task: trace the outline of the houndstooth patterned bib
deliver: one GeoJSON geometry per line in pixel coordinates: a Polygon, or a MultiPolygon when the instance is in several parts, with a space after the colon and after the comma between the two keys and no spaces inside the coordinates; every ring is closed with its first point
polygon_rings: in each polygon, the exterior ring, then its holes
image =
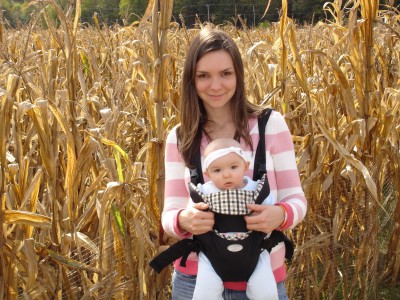
{"type": "Polygon", "coordinates": [[[231,215],[247,215],[252,212],[247,208],[247,204],[253,204],[257,198],[264,184],[265,178],[264,176],[257,184],[257,189],[254,191],[231,189],[223,191],[207,194],[202,193],[199,188],[193,185],[193,187],[199,195],[203,198],[204,202],[208,204],[210,210],[216,213],[231,215]]]}

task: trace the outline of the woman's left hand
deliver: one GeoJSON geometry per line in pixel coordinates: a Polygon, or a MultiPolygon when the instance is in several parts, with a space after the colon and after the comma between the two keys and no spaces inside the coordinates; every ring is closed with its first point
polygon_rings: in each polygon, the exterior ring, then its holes
{"type": "Polygon", "coordinates": [[[273,205],[268,205],[248,204],[247,207],[253,212],[249,216],[245,216],[245,220],[247,224],[247,229],[250,230],[260,231],[267,234],[271,232],[278,227],[283,223],[285,218],[285,214],[284,210],[281,206],[273,205]]]}

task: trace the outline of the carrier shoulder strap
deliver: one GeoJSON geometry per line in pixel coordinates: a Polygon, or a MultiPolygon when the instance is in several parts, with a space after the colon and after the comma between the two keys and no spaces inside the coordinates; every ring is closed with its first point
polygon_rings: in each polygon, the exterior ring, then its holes
{"type": "Polygon", "coordinates": [[[256,151],[254,163],[253,178],[254,181],[260,180],[266,172],[266,159],[265,136],[265,128],[271,114],[272,110],[271,108],[266,108],[262,113],[258,120],[259,140],[256,151]]]}
{"type": "MultiPolygon", "coordinates": [[[[258,128],[260,137],[259,142],[257,146],[255,158],[254,163],[253,180],[257,181],[261,179],[266,172],[266,160],[265,137],[265,128],[272,111],[272,108],[268,108],[263,111],[258,119],[258,128]]],[[[204,184],[203,171],[202,173],[201,161],[200,146],[197,150],[192,163],[196,167],[189,170],[190,171],[191,182],[195,185],[200,184],[198,183],[204,184]]]]}
{"type": "Polygon", "coordinates": [[[197,148],[192,164],[196,167],[194,168],[189,169],[190,173],[191,181],[196,187],[200,182],[200,184],[204,184],[203,171],[202,173],[201,158],[200,147],[197,148]]]}

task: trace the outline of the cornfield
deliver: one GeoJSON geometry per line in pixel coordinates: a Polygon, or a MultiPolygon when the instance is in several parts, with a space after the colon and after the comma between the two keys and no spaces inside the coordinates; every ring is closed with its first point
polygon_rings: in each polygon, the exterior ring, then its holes
{"type": "MultiPolygon", "coordinates": [[[[175,241],[165,236],[160,228],[163,192],[163,142],[168,131],[179,122],[178,106],[182,65],[188,45],[203,23],[192,29],[170,22],[173,1],[151,1],[141,22],[126,26],[103,26],[94,15],[95,26],[79,24],[80,1],[76,1],[75,11],[62,11],[53,0],[36,2],[42,10],[25,28],[9,29],[3,21],[0,26],[0,167],[1,212],[0,217],[0,299],[169,299],[170,268],[158,276],[147,266],[151,257],[175,241]],[[46,6],[52,6],[58,14],[57,25],[46,13],[46,6]]],[[[389,0],[385,10],[378,10],[378,0],[333,1],[324,5],[329,20],[312,25],[299,26],[287,16],[287,1],[283,0],[280,21],[267,28],[238,28],[230,24],[221,25],[236,41],[242,53],[246,70],[247,91],[251,101],[268,105],[284,114],[293,135],[301,178],[309,205],[306,219],[289,234],[297,246],[294,259],[288,266],[287,288],[291,299],[379,299],[378,286],[398,284],[400,277],[400,149],[400,13],[389,0]]]]}

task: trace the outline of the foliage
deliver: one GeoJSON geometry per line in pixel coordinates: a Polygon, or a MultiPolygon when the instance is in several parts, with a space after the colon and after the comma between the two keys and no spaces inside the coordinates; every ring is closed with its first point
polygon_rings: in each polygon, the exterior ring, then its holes
{"type": "MultiPolygon", "coordinates": [[[[272,22],[278,21],[281,7],[281,1],[271,1],[268,10],[263,18],[268,0],[221,0],[217,1],[203,0],[196,1],[192,0],[174,0],[173,17],[178,23],[184,23],[187,27],[191,27],[197,22],[196,15],[201,22],[208,21],[219,24],[230,22],[238,26],[253,26],[265,21],[272,22]]],[[[126,24],[140,19],[143,15],[149,1],[145,0],[82,0],[82,4],[81,23],[93,24],[93,16],[96,12],[98,18],[102,23],[113,24],[117,22],[121,24],[126,24]]],[[[321,0],[288,0],[288,15],[300,23],[323,20],[326,16],[322,6],[329,1],[321,0]]],[[[4,11],[3,16],[13,27],[19,24],[28,24],[32,8],[26,8],[29,0],[19,1],[3,0],[0,6],[4,11]]],[[[72,2],[66,0],[56,0],[55,2],[66,11],[67,6],[72,2]]],[[[381,0],[381,5],[392,2],[392,6],[400,6],[400,0],[381,0]]]]}
{"type": "Polygon", "coordinates": [[[116,22],[120,19],[119,14],[119,0],[115,1],[115,0],[111,1],[107,0],[82,0],[82,7],[81,22],[86,23],[93,24],[93,17],[95,13],[101,21],[105,23],[112,24],[116,22]]]}
{"type": "Polygon", "coordinates": [[[147,0],[121,0],[120,3],[120,9],[119,13],[121,18],[131,23],[131,22],[140,20],[144,13],[146,9],[148,2],[147,0]]]}
{"type": "Polygon", "coordinates": [[[291,13],[292,17],[302,23],[305,22],[309,22],[314,21],[314,23],[317,21],[326,18],[322,8],[327,1],[323,0],[317,0],[319,1],[311,0],[300,0],[298,1],[292,1],[291,13]]]}
{"type": "MultiPolygon", "coordinates": [[[[197,22],[196,17],[203,22],[208,21],[217,24],[223,24],[229,22],[239,26],[247,25],[248,26],[252,26],[266,19],[270,21],[277,21],[279,16],[278,14],[281,4],[277,1],[273,1],[266,16],[262,20],[262,17],[266,8],[266,1],[262,0],[228,1],[230,0],[214,1],[210,1],[206,0],[198,1],[181,0],[174,3],[174,15],[175,17],[181,14],[184,22],[187,27],[191,27],[197,22]]],[[[183,21],[179,19],[178,21],[183,21]]]]}
{"type": "Polygon", "coordinates": [[[271,26],[271,23],[267,21],[262,21],[264,22],[260,22],[258,25],[258,27],[263,28],[267,28],[271,26]]]}
{"type": "Polygon", "coordinates": [[[20,24],[26,24],[30,19],[30,14],[32,10],[27,8],[27,3],[24,2],[20,3],[16,1],[7,0],[3,0],[0,6],[0,7],[3,11],[3,18],[9,21],[11,26],[16,26],[20,24]]]}

